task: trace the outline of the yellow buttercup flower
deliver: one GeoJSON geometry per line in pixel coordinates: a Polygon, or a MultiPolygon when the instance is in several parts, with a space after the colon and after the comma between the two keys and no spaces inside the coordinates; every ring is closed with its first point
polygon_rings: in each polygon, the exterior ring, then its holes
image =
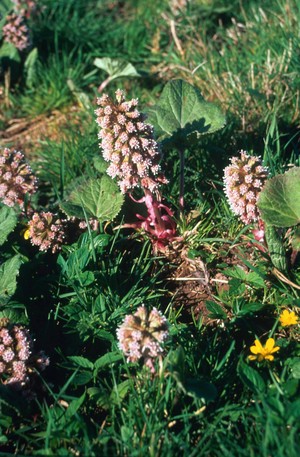
{"type": "Polygon", "coordinates": [[[28,240],[30,237],[30,231],[31,230],[27,229],[23,232],[23,236],[25,240],[28,240]]]}
{"type": "Polygon", "coordinates": [[[265,346],[264,347],[258,339],[255,340],[254,344],[255,345],[250,347],[250,352],[255,355],[248,355],[249,360],[256,360],[260,362],[264,360],[273,361],[274,359],[273,353],[277,352],[280,349],[279,346],[275,346],[275,341],[273,338],[269,338],[266,342],[265,346]]]}
{"type": "Polygon", "coordinates": [[[285,309],[280,315],[279,320],[282,326],[288,326],[297,324],[299,319],[295,312],[291,311],[291,312],[285,309]]]}

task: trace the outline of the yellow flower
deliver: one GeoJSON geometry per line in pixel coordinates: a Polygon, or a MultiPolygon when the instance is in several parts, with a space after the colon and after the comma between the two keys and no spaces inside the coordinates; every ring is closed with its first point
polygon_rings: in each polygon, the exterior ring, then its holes
{"type": "Polygon", "coordinates": [[[27,229],[23,232],[23,236],[25,240],[28,240],[30,237],[30,231],[31,230],[27,229]]]}
{"type": "Polygon", "coordinates": [[[258,362],[260,362],[264,360],[273,361],[275,356],[271,355],[276,352],[280,349],[278,346],[275,346],[275,342],[273,338],[269,338],[266,342],[265,346],[262,346],[262,345],[259,340],[256,339],[253,346],[250,347],[250,351],[255,355],[250,355],[247,357],[251,360],[258,360],[258,362]]]}
{"type": "Polygon", "coordinates": [[[298,323],[298,316],[296,316],[295,312],[291,311],[291,312],[285,309],[280,315],[279,320],[281,324],[283,327],[286,326],[294,325],[298,323]]]}

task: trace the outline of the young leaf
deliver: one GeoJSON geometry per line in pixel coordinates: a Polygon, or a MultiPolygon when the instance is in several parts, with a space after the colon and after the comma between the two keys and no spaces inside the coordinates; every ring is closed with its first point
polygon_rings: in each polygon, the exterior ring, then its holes
{"type": "Polygon", "coordinates": [[[197,136],[216,131],[222,128],[225,124],[225,117],[221,111],[215,104],[205,101],[199,90],[183,80],[174,80],[167,83],[163,90],[160,98],[158,104],[149,110],[148,122],[153,125],[157,134],[169,138],[173,136],[179,136],[181,140],[186,138],[190,133],[196,133],[197,136]]]}
{"type": "Polygon", "coordinates": [[[16,279],[22,262],[21,256],[15,254],[15,256],[3,263],[0,268],[0,305],[6,304],[10,299],[16,291],[17,283],[16,279]]]}
{"type": "Polygon", "coordinates": [[[121,77],[140,77],[140,75],[132,64],[118,59],[112,59],[108,57],[102,58],[94,58],[94,65],[99,68],[107,72],[111,80],[121,77]]]}
{"type": "Polygon", "coordinates": [[[13,230],[15,227],[17,223],[17,217],[16,213],[12,208],[5,206],[0,209],[0,247],[5,242],[8,236],[13,230]]]}
{"type": "Polygon", "coordinates": [[[36,73],[36,64],[38,57],[38,50],[39,49],[35,48],[30,51],[24,63],[24,67],[26,72],[26,85],[28,88],[32,88],[35,79],[36,73]]]}
{"type": "Polygon", "coordinates": [[[259,196],[258,203],[258,207],[261,213],[262,218],[267,224],[279,227],[290,227],[300,223],[300,167],[294,167],[285,173],[274,177],[267,181],[259,196]]]}
{"type": "Polygon", "coordinates": [[[265,225],[265,236],[267,244],[270,257],[271,257],[272,263],[276,268],[282,272],[287,272],[288,268],[286,254],[282,239],[278,233],[276,227],[269,225],[265,225]]]}
{"type": "Polygon", "coordinates": [[[69,216],[73,216],[84,219],[86,214],[88,218],[95,218],[102,222],[113,220],[119,212],[122,206],[124,198],[117,185],[113,180],[104,174],[101,178],[88,180],[86,183],[82,184],[70,194],[66,202],[62,202],[60,205],[63,211],[69,216]]]}

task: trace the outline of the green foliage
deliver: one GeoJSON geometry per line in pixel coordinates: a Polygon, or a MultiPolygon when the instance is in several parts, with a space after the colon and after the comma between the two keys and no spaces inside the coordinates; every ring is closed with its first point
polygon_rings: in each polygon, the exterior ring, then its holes
{"type": "Polygon", "coordinates": [[[73,216],[79,218],[95,218],[100,222],[110,221],[114,219],[120,211],[124,200],[124,198],[117,185],[113,180],[104,174],[101,178],[89,180],[80,184],[77,189],[71,192],[66,201],[60,204],[62,210],[69,216],[73,216]]]}
{"type": "Polygon", "coordinates": [[[0,246],[4,244],[7,239],[8,235],[12,232],[15,227],[17,223],[17,216],[15,210],[11,208],[4,206],[0,208],[0,246]]]}
{"type": "Polygon", "coordinates": [[[2,306],[7,303],[15,293],[17,285],[17,278],[22,261],[21,257],[19,255],[15,255],[15,256],[8,260],[3,263],[0,267],[0,302],[2,306]]]}
{"type": "MultiPolygon", "coordinates": [[[[16,63],[19,71],[0,75],[1,143],[24,151],[39,179],[38,191],[24,212],[0,206],[0,317],[27,326],[38,348],[50,356],[50,366],[35,375],[33,383],[17,392],[0,381],[0,450],[10,455],[163,456],[203,457],[218,456],[299,457],[299,323],[284,327],[279,318],[284,309],[299,315],[299,130],[297,125],[299,77],[297,22],[300,5],[294,0],[257,3],[219,0],[186,2],[148,1],[41,0],[37,13],[28,22],[32,39],[31,52],[26,56],[3,43],[0,51],[3,70],[16,63]],[[96,97],[108,82],[109,95],[119,87],[127,92],[127,98],[138,98],[161,143],[161,168],[170,182],[162,187],[162,196],[175,213],[179,179],[183,167],[185,178],[185,210],[177,224],[177,236],[164,255],[153,252],[150,242],[129,227],[142,205],[128,198],[125,203],[116,184],[106,176],[107,163],[101,157],[94,113],[96,97]],[[251,226],[244,226],[231,212],[223,194],[223,169],[240,148],[262,156],[272,175],[261,195],[260,205],[265,225],[265,241],[256,241],[251,226]],[[121,323],[141,305],[158,308],[169,321],[170,336],[165,345],[165,353],[154,362],[154,374],[140,361],[130,363],[118,345],[117,330],[121,323]],[[22,236],[32,212],[54,211],[68,228],[60,253],[42,252],[22,236]],[[280,348],[272,361],[257,362],[248,358],[253,340],[273,337],[280,348]],[[84,231],[72,217],[99,219],[97,231],[90,224],[84,231]],[[185,162],[180,164],[178,150],[184,153],[185,162]],[[274,267],[285,275],[273,276],[274,267]],[[285,172],[290,163],[298,167],[285,172]]],[[[12,4],[5,0],[0,3],[2,16],[12,4]]],[[[133,197],[141,198],[137,188],[133,197]]]]}
{"type": "Polygon", "coordinates": [[[207,133],[211,133],[224,127],[225,123],[225,117],[217,106],[204,100],[199,90],[183,80],[175,80],[167,83],[164,88],[158,103],[150,110],[148,118],[149,122],[155,127],[156,134],[163,138],[171,138],[175,144],[185,142],[188,136],[193,133],[199,136],[207,133]]]}
{"type": "Polygon", "coordinates": [[[279,227],[290,227],[300,223],[300,167],[290,169],[285,174],[277,175],[267,181],[259,197],[258,205],[263,219],[267,224],[279,227]]]}

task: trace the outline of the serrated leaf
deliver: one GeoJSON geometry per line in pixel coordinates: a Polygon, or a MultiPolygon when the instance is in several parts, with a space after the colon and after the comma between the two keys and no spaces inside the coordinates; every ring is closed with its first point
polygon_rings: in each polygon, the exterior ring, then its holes
{"type": "Polygon", "coordinates": [[[224,310],[220,305],[215,302],[208,300],[207,300],[205,304],[205,305],[207,309],[210,313],[209,316],[210,318],[219,319],[226,319],[227,316],[225,311],[224,310]]]}
{"type": "Polygon", "coordinates": [[[17,278],[22,261],[21,256],[17,255],[3,263],[0,268],[0,305],[6,304],[10,299],[16,291],[17,283],[17,278]]]}
{"type": "Polygon", "coordinates": [[[12,208],[5,206],[0,209],[0,247],[7,239],[8,235],[12,232],[15,227],[17,223],[17,217],[16,213],[12,208]]]}
{"type": "Polygon", "coordinates": [[[286,253],[283,243],[282,237],[278,233],[277,229],[273,226],[266,224],[265,227],[265,236],[268,248],[268,251],[273,265],[278,269],[283,272],[287,272],[288,268],[286,253]]]}
{"type": "Polygon", "coordinates": [[[252,285],[256,287],[263,287],[264,285],[264,281],[262,277],[260,275],[253,271],[247,272],[245,270],[238,266],[237,266],[230,269],[228,269],[224,270],[224,274],[230,277],[238,279],[252,285]]]}
{"type": "Polygon", "coordinates": [[[112,59],[108,57],[102,58],[95,58],[93,63],[97,67],[107,72],[111,80],[121,77],[140,77],[140,75],[132,64],[128,62],[122,60],[116,59],[112,59]]]}
{"type": "Polygon", "coordinates": [[[265,382],[264,381],[260,374],[253,368],[248,365],[241,360],[239,363],[237,368],[238,374],[241,379],[245,385],[253,391],[256,392],[264,392],[266,388],[265,382]]]}
{"type": "Polygon", "coordinates": [[[66,201],[61,203],[60,205],[63,211],[65,211],[68,216],[73,216],[84,219],[86,214],[88,218],[95,218],[102,222],[113,220],[119,212],[123,204],[124,198],[117,185],[113,180],[104,174],[101,178],[95,179],[91,179],[84,184],[81,185],[69,195],[66,201]]]}
{"type": "Polygon", "coordinates": [[[283,174],[275,176],[267,181],[260,193],[257,205],[261,213],[261,217],[267,224],[279,227],[290,227],[300,223],[300,167],[295,167],[283,174]]]}
{"type": "Polygon", "coordinates": [[[71,402],[67,409],[66,414],[67,417],[73,417],[74,415],[78,410],[84,402],[86,396],[85,392],[81,397],[74,399],[71,402]]]}
{"type": "Polygon", "coordinates": [[[69,356],[68,359],[78,366],[82,367],[83,368],[87,368],[92,370],[94,368],[94,364],[86,358],[81,356],[69,356]]]}
{"type": "Polygon", "coordinates": [[[110,352],[101,357],[96,360],[94,364],[94,368],[98,371],[101,369],[105,368],[108,365],[110,365],[115,362],[123,359],[123,355],[118,351],[113,351],[115,352],[110,352]]]}
{"type": "Polygon", "coordinates": [[[175,136],[184,141],[188,135],[194,132],[197,136],[214,132],[222,128],[225,124],[225,116],[215,104],[205,101],[199,90],[181,79],[168,82],[164,88],[160,98],[158,104],[149,110],[148,118],[148,122],[153,125],[157,134],[169,138],[175,136]]]}

